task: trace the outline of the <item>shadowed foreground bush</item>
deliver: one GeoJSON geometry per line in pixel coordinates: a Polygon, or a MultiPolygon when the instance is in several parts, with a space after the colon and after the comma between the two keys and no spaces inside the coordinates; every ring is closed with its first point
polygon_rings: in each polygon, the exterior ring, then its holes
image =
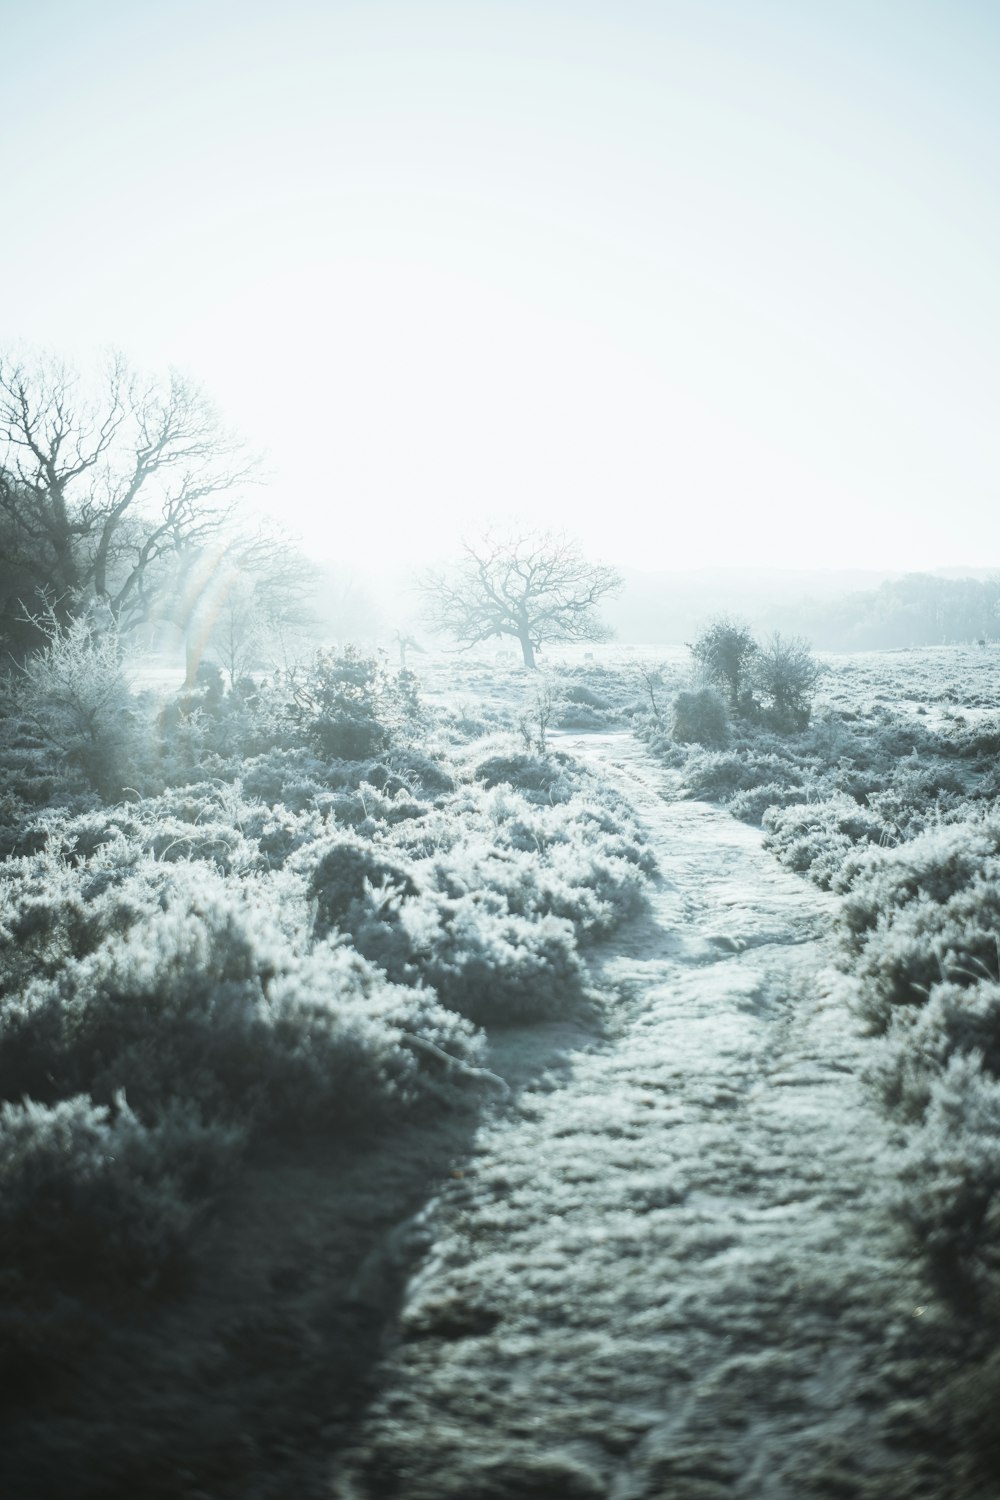
{"type": "Polygon", "coordinates": [[[85,1092],[100,1103],[109,1103],[122,1088],[141,1116],[176,1099],[194,1100],[209,1118],[251,1122],[253,1129],[294,1133],[330,1127],[349,1118],[357,1128],[390,1116],[420,1096],[424,1082],[414,1053],[404,1044],[405,1033],[418,1033],[468,1059],[476,1051],[469,1029],[435,1004],[433,996],[396,989],[349,949],[320,944],[312,954],[294,955],[260,901],[233,899],[221,878],[204,870],[183,872],[161,893],[162,908],[140,918],[124,936],[114,936],[84,958],[68,957],[53,978],[33,981],[0,1011],[0,1094],[10,1099],[26,1094],[46,1102],[85,1092]]]}

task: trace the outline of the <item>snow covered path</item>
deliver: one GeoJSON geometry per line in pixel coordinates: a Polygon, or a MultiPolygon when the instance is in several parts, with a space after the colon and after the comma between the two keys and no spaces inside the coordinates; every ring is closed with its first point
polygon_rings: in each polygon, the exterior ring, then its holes
{"type": "Polygon", "coordinates": [[[628,734],[564,740],[622,788],[653,841],[663,872],[648,915],[617,935],[597,964],[597,980],[622,995],[612,1036],[572,1056],[561,1076],[538,1079],[480,1131],[474,1154],[433,1207],[433,1249],[414,1275],[380,1374],[380,1389],[334,1482],[336,1496],[410,1500],[654,1500],[873,1495],[900,1459],[882,1444],[882,1427],[895,1380],[888,1348],[901,1347],[920,1296],[889,1246],[877,1204],[886,1133],[872,1115],[855,1070],[863,1046],[831,980],[825,947],[834,901],[782,869],[761,849],[760,834],[706,804],[667,800],[674,781],[628,734]]]}

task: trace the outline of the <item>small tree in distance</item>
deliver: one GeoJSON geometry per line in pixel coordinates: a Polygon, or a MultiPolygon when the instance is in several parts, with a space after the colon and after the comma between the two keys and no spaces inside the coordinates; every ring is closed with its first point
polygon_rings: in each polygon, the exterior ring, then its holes
{"type": "MultiPolygon", "coordinates": [[[[722,616],[705,628],[689,648],[709,682],[726,692],[733,713],[745,719],[762,721],[767,727],[783,732],[805,729],[810,719],[813,692],[820,670],[805,639],[773,633],[762,645],[755,640],[748,626],[722,616]]],[[[676,738],[698,738],[684,734],[676,738]]]]}
{"type": "Polygon", "coordinates": [[[748,625],[723,616],[712,622],[689,647],[707,679],[727,694],[731,710],[739,712],[748,694],[750,669],[758,648],[748,625]]]}
{"type": "Polygon", "coordinates": [[[480,542],[464,544],[465,557],[453,573],[427,572],[417,584],[425,600],[424,615],[433,630],[453,636],[465,650],[495,637],[510,637],[519,641],[525,667],[535,668],[537,650],[545,643],[607,640],[610,633],[597,616],[599,601],[621,589],[622,577],[611,567],[587,563],[574,540],[547,532],[500,538],[488,533],[480,542]]]}
{"type": "Polygon", "coordinates": [[[813,692],[820,670],[810,653],[809,643],[801,637],[786,637],[776,632],[756,651],[753,663],[753,679],[755,691],[763,698],[765,711],[775,727],[781,730],[804,729],[809,722],[813,692]]]}

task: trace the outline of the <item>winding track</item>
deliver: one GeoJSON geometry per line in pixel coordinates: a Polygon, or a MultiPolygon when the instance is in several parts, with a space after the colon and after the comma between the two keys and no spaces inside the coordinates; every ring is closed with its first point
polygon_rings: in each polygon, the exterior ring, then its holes
{"type": "Polygon", "coordinates": [[[617,935],[596,965],[596,982],[621,994],[614,1037],[574,1056],[565,1076],[538,1080],[482,1128],[473,1155],[432,1208],[433,1249],[413,1277],[380,1373],[380,1389],[333,1483],[338,1500],[515,1500],[721,1500],[875,1495],[897,1461],[882,1439],[892,1375],[885,1347],[902,1343],[920,1297],[890,1246],[878,1201],[885,1164],[884,1127],[871,1114],[855,1070],[863,1048],[828,966],[827,938],[834,900],[783,870],[761,849],[760,834],[708,805],[670,799],[674,780],[628,734],[567,741],[625,793],[653,842],[663,871],[648,914],[617,935]]]}

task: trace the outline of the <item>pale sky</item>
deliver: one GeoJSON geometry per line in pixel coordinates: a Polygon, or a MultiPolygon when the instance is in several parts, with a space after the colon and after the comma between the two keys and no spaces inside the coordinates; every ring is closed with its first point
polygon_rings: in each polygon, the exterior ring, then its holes
{"type": "Polygon", "coordinates": [[[273,0],[2,0],[5,221],[0,239],[0,335],[91,363],[110,344],[153,369],[176,363],[202,383],[254,445],[267,448],[273,481],[265,502],[320,555],[365,567],[437,560],[488,521],[525,520],[574,533],[596,559],[651,569],[733,565],[899,568],[1000,564],[1000,6],[986,0],[452,0],[273,0]]]}

